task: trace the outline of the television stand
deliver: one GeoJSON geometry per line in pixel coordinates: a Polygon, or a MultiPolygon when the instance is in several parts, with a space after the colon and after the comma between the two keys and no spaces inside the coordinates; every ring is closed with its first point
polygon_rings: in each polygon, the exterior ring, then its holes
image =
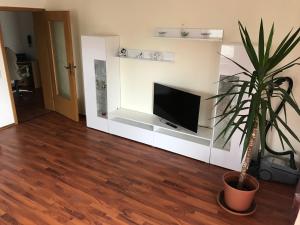
{"type": "Polygon", "coordinates": [[[210,148],[212,137],[212,129],[200,127],[198,127],[198,133],[193,132],[179,126],[176,128],[166,124],[169,122],[155,115],[122,108],[120,108],[108,114],[108,122],[107,126],[108,130],[107,132],[112,134],[143,143],[162,149],[189,157],[206,162],[209,162],[210,152],[210,148]]]}
{"type": "Polygon", "coordinates": [[[179,128],[177,126],[169,122],[165,122],[166,125],[167,123],[167,125],[172,127],[176,129],[179,128]]]}

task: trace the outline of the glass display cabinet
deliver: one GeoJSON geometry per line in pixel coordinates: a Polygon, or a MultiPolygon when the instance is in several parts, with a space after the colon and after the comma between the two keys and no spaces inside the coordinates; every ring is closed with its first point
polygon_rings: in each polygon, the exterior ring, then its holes
{"type": "Polygon", "coordinates": [[[120,65],[119,58],[115,56],[119,48],[119,36],[81,36],[82,55],[83,73],[84,85],[87,126],[96,129],[108,132],[108,119],[109,113],[119,108],[120,106],[120,80],[119,67],[120,65]]]}
{"type": "MultiPolygon", "coordinates": [[[[242,143],[240,146],[240,141],[242,134],[239,130],[235,131],[229,142],[225,144],[228,136],[221,136],[217,141],[216,139],[219,135],[222,130],[227,124],[230,118],[226,119],[214,127],[213,132],[212,144],[211,146],[210,163],[223,167],[228,168],[234,170],[240,170],[241,166],[242,148],[242,143]]],[[[247,77],[241,76],[229,76],[242,72],[239,68],[229,60],[222,56],[221,57],[220,64],[218,94],[226,92],[232,85],[232,83],[226,81],[234,79],[247,79],[247,77]]],[[[238,62],[246,68],[252,71],[252,66],[250,62],[244,49],[243,45],[239,44],[230,44],[226,45],[222,45],[221,54],[226,56],[238,62]]],[[[222,114],[227,104],[231,100],[225,98],[215,109],[214,115],[216,116],[222,114]]],[[[218,123],[218,118],[214,119],[214,124],[218,123]]],[[[234,106],[236,102],[232,101],[231,105],[234,106]]]]}

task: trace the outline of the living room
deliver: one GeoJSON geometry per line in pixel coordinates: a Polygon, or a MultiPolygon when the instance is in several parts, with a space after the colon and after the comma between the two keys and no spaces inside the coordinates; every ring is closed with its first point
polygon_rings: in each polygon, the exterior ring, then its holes
{"type": "MultiPolygon", "coordinates": [[[[50,112],[35,119],[18,124],[8,79],[2,82],[1,99],[3,106],[1,112],[0,146],[3,153],[3,178],[0,185],[2,203],[0,209],[3,224],[59,224],[157,224],[294,224],[297,208],[293,203],[298,174],[299,132],[299,108],[295,102],[299,102],[299,81],[297,60],[288,68],[284,68],[276,85],[286,99],[280,111],[279,128],[275,123],[263,132],[260,126],[268,127],[268,120],[259,119],[254,123],[242,126],[225,142],[229,134],[223,135],[219,144],[216,138],[228,124],[237,127],[238,119],[230,124],[230,118],[216,127],[218,113],[223,106],[214,106],[223,86],[223,76],[230,76],[243,70],[239,65],[246,68],[240,80],[253,75],[254,68],[264,65],[253,61],[253,53],[245,50],[242,38],[249,34],[259,61],[260,48],[267,55],[269,35],[274,24],[270,58],[286,35],[293,28],[290,38],[295,33],[295,37],[286,48],[292,46],[291,52],[285,55],[271,72],[297,59],[300,52],[298,31],[300,18],[300,3],[294,0],[287,3],[281,0],[241,2],[234,0],[225,2],[188,0],[164,1],[108,1],[32,0],[16,1],[1,1],[1,11],[28,11],[33,13],[37,45],[40,49],[38,54],[45,107],[50,112]],[[245,164],[248,170],[247,158],[254,159],[249,170],[260,171],[270,166],[273,178],[267,178],[252,171],[260,187],[248,210],[234,210],[222,201],[223,179],[221,175],[229,170],[242,171],[245,164]],[[275,163],[281,172],[276,173],[261,155],[264,148],[266,153],[292,164],[283,166],[275,163]],[[105,77],[100,86],[97,80],[97,66],[104,66],[105,77]],[[171,93],[163,105],[157,96],[162,89],[171,93]],[[258,170],[253,163],[257,156],[261,161],[258,170]],[[262,23],[264,27],[264,44],[260,38],[262,23]],[[190,106],[186,106],[194,96],[199,97],[190,106]],[[67,80],[59,79],[59,73],[66,74],[67,80]],[[31,190],[46,196],[39,199],[31,190]],[[62,65],[59,57],[61,53],[65,59],[62,65]],[[8,193],[18,201],[4,196],[8,193]],[[64,40],[58,36],[64,31],[64,40]],[[59,194],[60,188],[66,196],[59,194]],[[273,150],[281,153],[272,155],[273,150]],[[26,193],[35,196],[27,198],[26,193]],[[246,140],[247,145],[239,144],[246,140]],[[288,91],[290,87],[294,97],[288,91]],[[35,213],[30,207],[36,207],[35,213]],[[65,47],[67,52],[60,52],[65,47]],[[58,66],[64,68],[62,73],[58,66]]],[[[260,100],[259,116],[273,112],[260,100]]],[[[241,107],[239,116],[248,121],[251,109],[245,113],[241,107]]],[[[278,109],[281,100],[275,97],[270,105],[278,109]]],[[[1,64],[1,74],[5,75],[5,59],[1,64]]],[[[236,106],[232,102],[227,108],[236,106]]]]}

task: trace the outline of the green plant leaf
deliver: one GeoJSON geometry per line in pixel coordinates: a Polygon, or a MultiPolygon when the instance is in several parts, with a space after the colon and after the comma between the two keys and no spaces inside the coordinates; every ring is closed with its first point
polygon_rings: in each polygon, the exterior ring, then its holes
{"type": "Polygon", "coordinates": [[[293,107],[293,108],[298,114],[299,116],[300,114],[300,109],[298,105],[290,96],[286,91],[286,90],[283,89],[279,87],[277,87],[273,89],[275,90],[273,91],[276,91],[276,93],[280,94],[285,101],[289,103],[289,105],[293,107]]]}
{"type": "Polygon", "coordinates": [[[275,51],[273,55],[273,56],[277,54],[281,49],[282,47],[286,42],[290,35],[292,31],[292,29],[291,29],[281,42],[275,51]]]}
{"type": "Polygon", "coordinates": [[[245,40],[244,47],[250,60],[252,63],[256,71],[259,67],[259,64],[257,56],[254,48],[249,35],[247,29],[243,27],[240,21],[239,22],[239,26],[242,34],[241,37],[245,40]]]}
{"type": "Polygon", "coordinates": [[[285,123],[287,123],[287,117],[286,106],[287,105],[283,104],[283,109],[284,113],[285,123]]]}
{"type": "Polygon", "coordinates": [[[246,116],[244,115],[245,116],[240,116],[240,117],[237,122],[233,124],[233,127],[230,133],[226,139],[223,146],[224,148],[225,146],[231,138],[235,132],[239,127],[240,125],[244,123],[244,121],[243,121],[246,116]]]}
{"type": "Polygon", "coordinates": [[[294,48],[299,42],[300,41],[300,37],[297,38],[298,35],[300,31],[300,28],[298,28],[296,32],[293,33],[291,37],[286,40],[286,41],[275,55],[275,52],[271,58],[270,58],[268,67],[268,71],[270,70],[279,64],[294,48]]]}
{"type": "Polygon", "coordinates": [[[261,18],[260,28],[259,35],[258,51],[259,53],[259,64],[261,68],[264,64],[264,58],[265,60],[264,55],[265,51],[264,47],[265,49],[264,36],[264,31],[263,22],[261,18]]]}
{"type": "Polygon", "coordinates": [[[283,133],[278,125],[276,118],[276,115],[271,105],[271,99],[269,96],[269,100],[267,102],[268,110],[270,113],[270,121],[275,129],[276,129],[281,140],[283,149],[284,149],[284,145],[282,139],[283,139],[286,144],[295,152],[295,150],[293,146],[291,144],[289,140],[284,133],[283,133]]]}
{"type": "MultiPolygon", "coordinates": [[[[236,65],[244,71],[250,74],[252,73],[250,72],[249,72],[246,68],[242,66],[237,62],[230,58],[224,55],[221,55],[224,57],[235,64],[236,65]]],[[[251,78],[251,75],[250,76],[251,78]]]]}
{"type": "Polygon", "coordinates": [[[296,63],[296,60],[297,62],[300,58],[299,56],[298,58],[297,58],[289,63],[288,63],[285,65],[280,67],[273,71],[267,73],[264,79],[265,79],[265,80],[275,76],[276,75],[281,73],[286,70],[295,66],[300,65],[300,63],[296,63]]]}
{"type": "Polygon", "coordinates": [[[250,94],[251,96],[253,90],[255,87],[255,82],[257,81],[257,77],[258,77],[257,71],[254,71],[251,78],[249,86],[249,92],[248,97],[250,97],[250,94]]]}
{"type": "Polygon", "coordinates": [[[300,142],[299,138],[298,137],[291,129],[278,115],[276,117],[281,123],[290,134],[299,142],[300,142]]]}
{"type": "Polygon", "coordinates": [[[273,22],[272,26],[268,39],[265,53],[264,60],[264,64],[267,64],[269,59],[270,52],[272,45],[273,38],[274,32],[274,24],[273,22]]]}

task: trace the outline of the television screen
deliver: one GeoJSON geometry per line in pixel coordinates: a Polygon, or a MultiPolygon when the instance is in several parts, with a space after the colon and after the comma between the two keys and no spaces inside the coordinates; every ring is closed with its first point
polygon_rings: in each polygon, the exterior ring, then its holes
{"type": "Polygon", "coordinates": [[[158,116],[171,122],[181,126],[194,132],[197,132],[198,125],[198,121],[200,105],[200,98],[202,97],[193,94],[182,91],[169,87],[156,83],[154,83],[154,102],[153,113],[158,116]]]}

